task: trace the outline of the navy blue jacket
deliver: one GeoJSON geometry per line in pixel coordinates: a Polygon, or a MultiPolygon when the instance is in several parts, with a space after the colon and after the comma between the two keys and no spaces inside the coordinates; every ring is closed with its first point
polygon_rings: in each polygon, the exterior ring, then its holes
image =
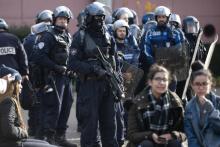
{"type": "Polygon", "coordinates": [[[18,38],[14,35],[10,33],[6,32],[0,32],[0,64],[4,64],[9,67],[10,67],[19,71],[21,75],[27,75],[29,72],[28,67],[28,63],[27,56],[22,44],[18,38]]]}

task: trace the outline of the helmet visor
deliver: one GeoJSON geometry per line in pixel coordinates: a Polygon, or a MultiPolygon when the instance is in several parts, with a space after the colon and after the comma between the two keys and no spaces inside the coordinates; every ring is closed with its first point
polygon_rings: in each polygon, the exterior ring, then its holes
{"type": "Polygon", "coordinates": [[[187,22],[185,28],[184,28],[186,33],[198,33],[199,29],[197,23],[191,22],[187,22]]]}

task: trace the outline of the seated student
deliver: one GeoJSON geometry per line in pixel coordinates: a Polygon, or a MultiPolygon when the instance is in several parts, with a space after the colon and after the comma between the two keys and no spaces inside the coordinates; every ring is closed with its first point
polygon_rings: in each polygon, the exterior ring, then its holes
{"type": "Polygon", "coordinates": [[[130,110],[128,116],[128,136],[129,142],[128,147],[134,147],[138,146],[145,147],[161,147],[165,146],[170,147],[181,147],[181,144],[186,138],[184,133],[182,133],[183,127],[183,107],[180,99],[177,94],[168,90],[169,80],[169,73],[166,68],[158,65],[153,65],[150,69],[148,76],[148,81],[149,87],[144,89],[136,98],[134,104],[130,110]]]}
{"type": "Polygon", "coordinates": [[[22,86],[21,85],[21,80],[22,80],[21,76],[17,71],[13,69],[8,67],[3,67],[5,68],[1,68],[0,75],[0,77],[10,74],[16,79],[8,84],[6,92],[4,94],[0,94],[0,147],[56,147],[44,141],[31,139],[27,139],[28,135],[27,130],[25,125],[21,114],[21,110],[19,100],[19,94],[21,91],[22,86]]]}
{"type": "Polygon", "coordinates": [[[212,76],[209,70],[202,69],[192,73],[191,80],[191,86],[195,94],[195,96],[191,98],[191,99],[187,105],[186,104],[184,123],[184,128],[186,135],[188,139],[188,143],[189,147],[219,147],[220,145],[220,97],[215,95],[211,90],[212,80],[212,76]]]}

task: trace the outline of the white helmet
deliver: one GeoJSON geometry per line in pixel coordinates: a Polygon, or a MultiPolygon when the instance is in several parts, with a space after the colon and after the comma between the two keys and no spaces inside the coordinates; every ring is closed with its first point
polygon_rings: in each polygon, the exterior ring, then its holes
{"type": "Polygon", "coordinates": [[[126,27],[127,31],[129,27],[129,26],[127,22],[124,20],[120,19],[120,20],[115,21],[113,25],[113,29],[115,32],[118,28],[125,27],[126,27]]]}
{"type": "Polygon", "coordinates": [[[182,25],[180,17],[178,14],[171,14],[169,20],[171,22],[176,22],[180,27],[182,25]]]}
{"type": "Polygon", "coordinates": [[[169,17],[171,13],[170,9],[164,6],[159,6],[155,8],[155,16],[161,15],[165,15],[165,16],[169,17]]]}

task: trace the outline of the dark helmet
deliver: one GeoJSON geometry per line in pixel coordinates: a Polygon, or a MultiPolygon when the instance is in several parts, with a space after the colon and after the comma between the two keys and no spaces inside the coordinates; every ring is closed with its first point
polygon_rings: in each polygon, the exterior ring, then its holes
{"type": "Polygon", "coordinates": [[[96,3],[91,3],[93,4],[90,4],[86,7],[84,11],[87,16],[86,17],[86,23],[87,25],[92,22],[94,16],[103,16],[105,19],[105,9],[100,5],[96,3]]]}
{"type": "Polygon", "coordinates": [[[129,17],[129,25],[134,24],[138,24],[138,17],[136,11],[135,11],[131,9],[130,8],[131,13],[132,11],[133,17],[129,17]]]}
{"type": "Polygon", "coordinates": [[[95,4],[96,4],[104,8],[105,12],[105,23],[107,24],[112,23],[112,15],[111,17],[112,13],[112,9],[108,6],[100,2],[96,1],[92,3],[95,4]]]}
{"type": "Polygon", "coordinates": [[[68,19],[68,21],[73,18],[73,15],[71,11],[68,7],[64,6],[58,6],[58,8],[57,6],[53,12],[53,16],[54,20],[58,17],[64,17],[68,19]]]}
{"type": "Polygon", "coordinates": [[[184,18],[183,21],[183,31],[187,34],[197,34],[199,32],[200,26],[199,22],[197,18],[193,16],[188,16],[184,18]]]}
{"type": "Polygon", "coordinates": [[[86,18],[86,14],[84,10],[83,10],[78,14],[77,19],[77,24],[78,22],[77,26],[80,28],[85,26],[86,25],[85,22],[86,18]]]}
{"type": "Polygon", "coordinates": [[[8,28],[8,25],[4,19],[0,18],[0,29],[8,30],[9,26],[8,28]]]}
{"type": "Polygon", "coordinates": [[[155,16],[154,12],[147,12],[142,18],[142,24],[144,24],[148,22],[149,21],[151,21],[155,20],[155,16]]]}
{"type": "Polygon", "coordinates": [[[42,11],[41,12],[37,14],[36,19],[36,24],[44,21],[48,21],[52,22],[53,20],[53,15],[52,17],[53,13],[51,10],[44,10],[42,11]]]}

